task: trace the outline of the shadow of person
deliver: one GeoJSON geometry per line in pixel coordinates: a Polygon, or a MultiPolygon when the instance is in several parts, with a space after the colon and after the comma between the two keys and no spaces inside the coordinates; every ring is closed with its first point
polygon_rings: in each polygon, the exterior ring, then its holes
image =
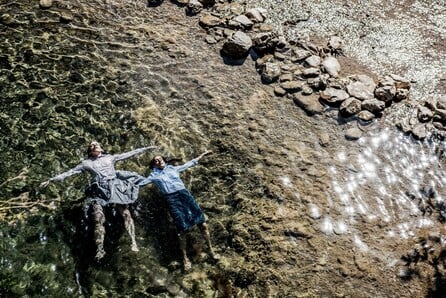
{"type": "Polygon", "coordinates": [[[147,233],[147,238],[151,238],[153,247],[159,252],[159,261],[161,265],[167,267],[173,260],[177,259],[180,254],[177,233],[175,227],[171,222],[166,201],[165,201],[160,193],[155,190],[149,196],[145,193],[139,203],[139,208],[140,210],[138,218],[139,223],[147,233]]]}
{"type": "Polygon", "coordinates": [[[99,261],[95,260],[96,251],[95,234],[94,227],[95,225],[92,213],[92,205],[87,206],[76,206],[64,209],[56,218],[57,229],[62,232],[63,240],[69,247],[75,266],[74,277],[79,288],[79,292],[88,296],[92,294],[92,287],[94,283],[94,271],[108,265],[119,248],[118,245],[119,240],[125,232],[124,222],[120,213],[112,207],[104,207],[104,214],[106,218],[104,246],[106,253],[104,257],[99,261]]]}
{"type": "Polygon", "coordinates": [[[148,0],[147,5],[149,7],[156,7],[161,5],[164,1],[162,0],[148,0]]]}

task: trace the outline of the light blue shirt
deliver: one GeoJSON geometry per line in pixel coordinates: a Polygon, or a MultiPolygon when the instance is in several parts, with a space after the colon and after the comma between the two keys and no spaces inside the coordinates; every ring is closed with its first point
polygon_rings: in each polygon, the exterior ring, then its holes
{"type": "Polygon", "coordinates": [[[152,183],[156,185],[163,194],[170,194],[186,188],[180,177],[179,173],[199,163],[197,159],[194,159],[182,165],[178,166],[166,165],[163,169],[159,169],[155,167],[147,178],[142,181],[137,185],[142,186],[152,183]]]}

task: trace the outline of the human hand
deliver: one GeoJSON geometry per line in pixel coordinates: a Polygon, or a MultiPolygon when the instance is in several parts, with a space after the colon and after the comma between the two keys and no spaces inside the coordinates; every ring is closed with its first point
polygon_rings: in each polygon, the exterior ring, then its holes
{"type": "Polygon", "coordinates": [[[50,181],[48,180],[46,181],[45,181],[40,184],[40,188],[44,188],[48,185],[50,181]]]}
{"type": "Polygon", "coordinates": [[[205,156],[206,155],[208,155],[212,153],[212,151],[211,150],[207,150],[201,154],[198,158],[199,159],[205,156]]]}

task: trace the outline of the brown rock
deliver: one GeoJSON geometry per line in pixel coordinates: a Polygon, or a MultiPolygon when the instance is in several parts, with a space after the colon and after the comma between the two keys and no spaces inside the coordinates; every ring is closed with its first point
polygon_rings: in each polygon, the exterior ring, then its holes
{"type": "Polygon", "coordinates": [[[202,15],[199,20],[199,24],[203,27],[214,27],[219,26],[223,24],[223,21],[219,18],[209,14],[204,14],[206,15],[202,15]]]}
{"type": "Polygon", "coordinates": [[[317,96],[313,94],[308,96],[302,94],[298,94],[296,93],[293,97],[293,99],[294,103],[304,110],[307,114],[311,116],[312,115],[320,114],[324,111],[324,107],[323,106],[319,101],[317,96]]]}
{"type": "Polygon", "coordinates": [[[345,138],[348,140],[357,140],[362,136],[362,132],[359,128],[355,127],[354,127],[346,130],[345,134],[345,138]]]}

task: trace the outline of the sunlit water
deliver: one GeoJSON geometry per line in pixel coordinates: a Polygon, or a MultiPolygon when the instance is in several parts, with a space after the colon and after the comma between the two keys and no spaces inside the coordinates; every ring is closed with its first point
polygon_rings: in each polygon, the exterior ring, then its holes
{"type": "Polygon", "coordinates": [[[353,244],[362,250],[367,250],[367,239],[360,236],[361,232],[357,227],[364,222],[379,224],[381,235],[374,235],[390,238],[406,239],[417,234],[417,230],[425,228],[433,229],[440,218],[435,209],[444,203],[444,186],[446,179],[441,159],[443,145],[439,143],[427,142],[418,142],[393,129],[386,129],[371,134],[359,140],[361,147],[360,152],[344,150],[337,153],[335,164],[343,164],[342,168],[332,166],[328,170],[332,183],[332,196],[328,196],[325,209],[320,210],[313,204],[309,206],[311,215],[315,218],[320,218],[320,229],[323,233],[340,235],[344,234],[351,235],[353,244]]]}

